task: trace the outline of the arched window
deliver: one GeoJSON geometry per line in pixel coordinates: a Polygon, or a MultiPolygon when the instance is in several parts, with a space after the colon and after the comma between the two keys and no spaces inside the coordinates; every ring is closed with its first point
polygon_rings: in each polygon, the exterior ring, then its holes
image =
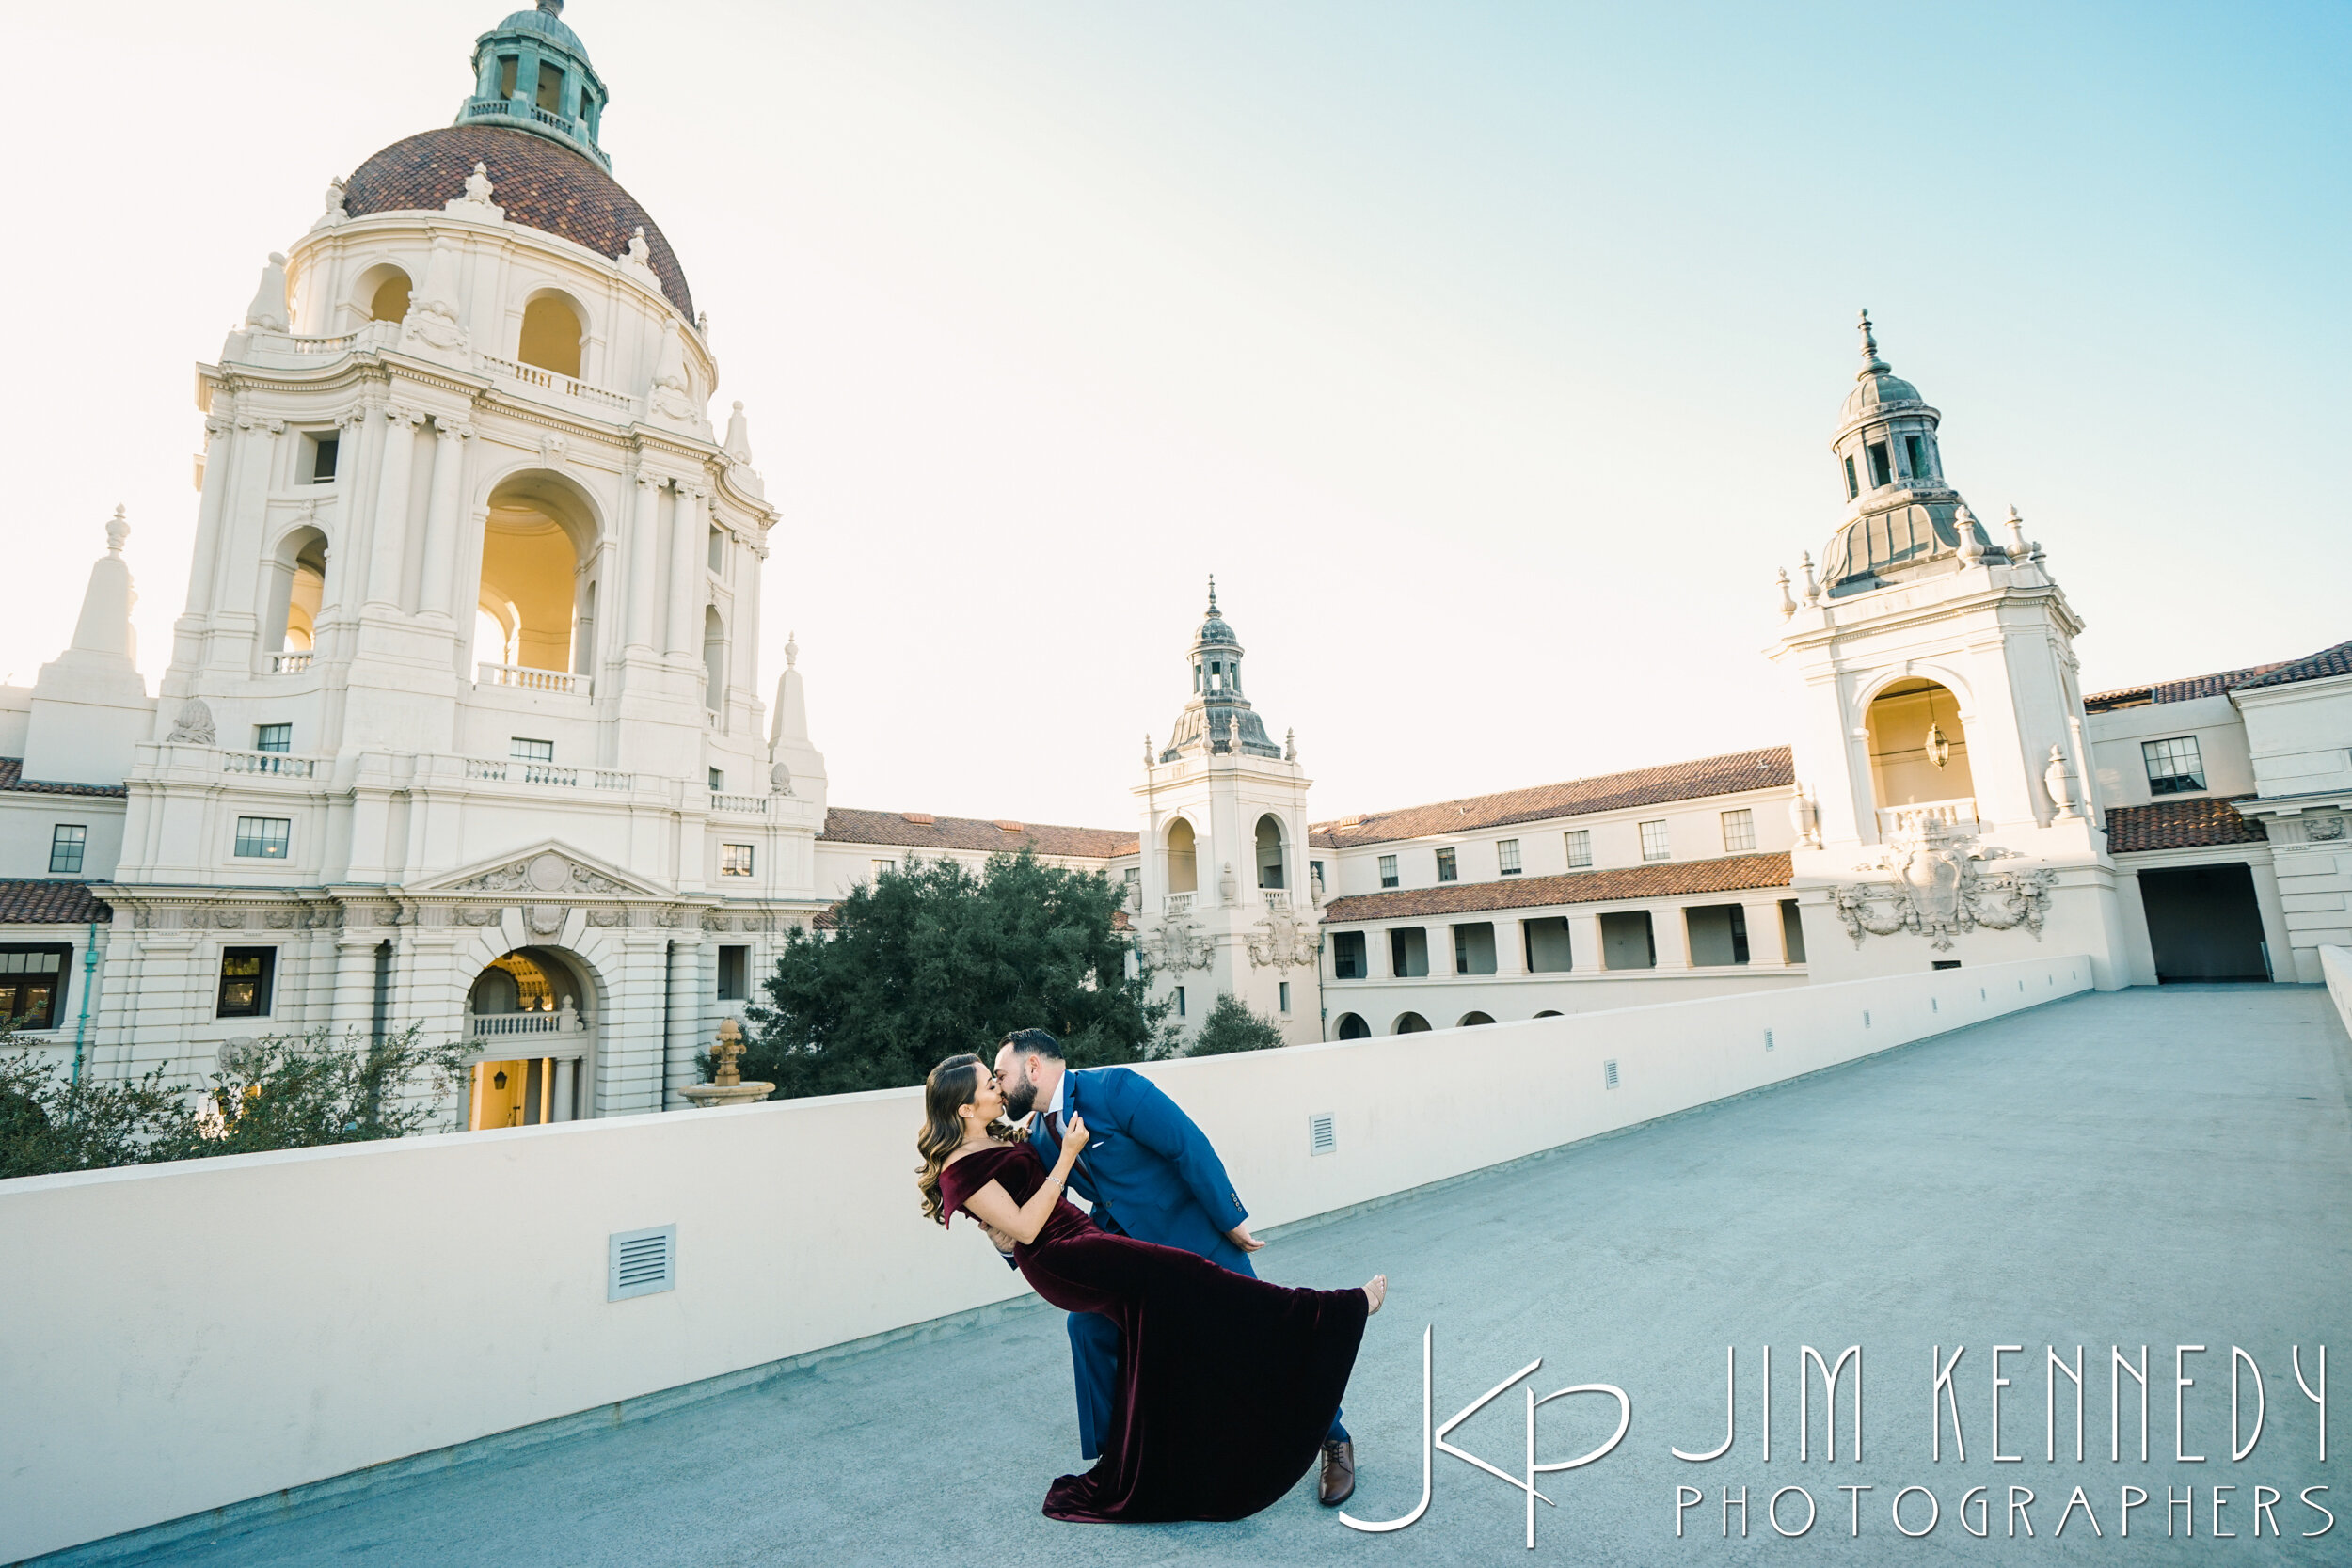
{"type": "Polygon", "coordinates": [[[569,303],[560,296],[549,293],[532,298],[525,307],[516,356],[518,361],[575,379],[580,374],[581,344],[585,332],[581,319],[569,303]]]}
{"type": "Polygon", "coordinates": [[[1258,868],[1258,886],[1263,889],[1280,889],[1285,886],[1284,870],[1283,836],[1279,817],[1267,813],[1259,819],[1256,829],[1256,861],[1258,868]]]}
{"type": "Polygon", "coordinates": [[[406,274],[392,268],[372,292],[369,306],[370,320],[398,322],[405,320],[410,304],[411,283],[406,274]]]}
{"type": "Polygon", "coordinates": [[[1179,817],[1168,829],[1167,838],[1168,891],[1172,894],[1193,893],[1198,889],[1197,848],[1194,830],[1188,821],[1179,817]]]}
{"type": "Polygon", "coordinates": [[[495,678],[541,689],[573,689],[568,676],[593,669],[594,561],[597,526],[587,503],[568,482],[550,472],[539,471],[510,476],[492,492],[484,527],[473,656],[476,665],[511,666],[536,673],[526,679],[495,678]]]}
{"type": "Polygon", "coordinates": [[[1345,1013],[1338,1021],[1336,1037],[1343,1040],[1351,1040],[1370,1037],[1371,1030],[1363,1019],[1354,1013],[1345,1013]]]}
{"type": "Polygon", "coordinates": [[[1563,1016],[1558,1010],[1547,1009],[1538,1012],[1534,1016],[1538,1019],[1558,1017],[1563,1016]]]}
{"type": "Polygon", "coordinates": [[[1495,1021],[1491,1016],[1482,1011],[1473,1010],[1464,1015],[1457,1022],[1457,1027],[1464,1027],[1493,1024],[1495,1021]]]}
{"type": "MultiPolygon", "coordinates": [[[[1880,693],[1868,705],[1867,723],[1872,784],[1878,806],[1883,813],[1923,803],[1973,800],[1973,779],[1958,699],[1948,688],[1926,679],[1899,680],[1880,693]]],[[[1882,832],[1891,826],[1882,819],[1882,832]]]]}
{"type": "Polygon", "coordinates": [[[706,607],[703,657],[707,678],[707,685],[706,706],[712,713],[723,713],[726,694],[725,663],[726,641],[724,626],[716,607],[706,607]]]}
{"type": "Polygon", "coordinates": [[[1394,1036],[1421,1032],[1429,1032],[1431,1027],[1425,1019],[1416,1012],[1407,1012],[1397,1018],[1391,1032],[1394,1036]]]}
{"type": "Polygon", "coordinates": [[[285,536],[270,563],[270,598],[262,651],[271,654],[310,651],[314,647],[316,622],[322,610],[327,546],[323,532],[304,527],[285,536]]]}

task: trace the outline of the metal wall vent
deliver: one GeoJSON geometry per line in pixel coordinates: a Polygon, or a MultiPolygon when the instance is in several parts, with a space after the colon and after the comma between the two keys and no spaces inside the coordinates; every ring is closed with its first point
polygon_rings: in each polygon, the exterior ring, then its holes
{"type": "Polygon", "coordinates": [[[1940,1012],[1940,1000],[1931,997],[1931,1011],[1936,1012],[1940,1012]]]}
{"type": "Polygon", "coordinates": [[[1871,1027],[1871,1015],[1868,1010],[1865,1010],[1862,1016],[1862,1020],[1866,1028],[1871,1027]]]}
{"type": "Polygon", "coordinates": [[[1334,1116],[1329,1114],[1316,1114],[1310,1117],[1310,1157],[1327,1154],[1336,1151],[1336,1132],[1334,1116]]]}
{"type": "Polygon", "coordinates": [[[608,1303],[675,1289],[676,1227],[673,1225],[610,1235],[609,1245],[608,1303]]]}
{"type": "Polygon", "coordinates": [[[1603,1064],[1604,1085],[1606,1089],[1615,1089],[1619,1085],[1619,1067],[1616,1059],[1606,1059],[1603,1064]]]}
{"type": "Polygon", "coordinates": [[[1764,1035],[1764,1049],[1769,1052],[1774,1050],[1774,1036],[1772,1030],[1767,1029],[1764,1035]]]}

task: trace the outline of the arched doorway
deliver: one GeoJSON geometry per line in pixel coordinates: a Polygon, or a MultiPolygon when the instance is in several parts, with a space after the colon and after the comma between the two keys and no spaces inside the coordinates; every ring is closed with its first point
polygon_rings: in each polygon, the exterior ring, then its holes
{"type": "Polygon", "coordinates": [[[1363,1018],[1351,1012],[1343,1014],[1338,1021],[1336,1037],[1343,1040],[1351,1040],[1370,1037],[1372,1032],[1363,1018]]]}
{"type": "Polygon", "coordinates": [[[1431,1031],[1431,1026],[1423,1017],[1416,1012],[1406,1012],[1395,1021],[1391,1033],[1397,1035],[1431,1031]]]}
{"type": "Polygon", "coordinates": [[[1285,888],[1284,843],[1280,821],[1271,813],[1260,816],[1255,831],[1255,855],[1258,871],[1258,886],[1262,889],[1278,890],[1285,888]]]}
{"type": "Polygon", "coordinates": [[[1195,832],[1189,820],[1179,818],[1168,830],[1166,844],[1168,879],[1167,886],[1169,894],[1186,894],[1196,892],[1198,887],[1197,847],[1195,832]]]}
{"type": "Polygon", "coordinates": [[[1943,808],[1932,813],[1948,820],[1975,818],[1973,779],[1958,698],[1948,688],[1931,680],[1906,679],[1889,686],[1871,701],[1866,718],[1872,783],[1882,832],[1896,831],[1902,816],[1918,815],[1918,807],[1943,808]]]}
{"type": "Polygon", "coordinates": [[[574,1120],[594,1114],[590,1077],[596,1038],[594,985],[585,964],[568,951],[531,945],[505,953],[478,973],[468,997],[466,1039],[471,1062],[466,1127],[477,1130],[574,1120]]]}
{"type": "Polygon", "coordinates": [[[595,655],[595,572],[598,529],[595,514],[568,482],[552,473],[537,471],[508,477],[490,493],[484,527],[472,655],[483,679],[532,689],[586,693],[586,682],[572,679],[593,673],[595,655]]]}

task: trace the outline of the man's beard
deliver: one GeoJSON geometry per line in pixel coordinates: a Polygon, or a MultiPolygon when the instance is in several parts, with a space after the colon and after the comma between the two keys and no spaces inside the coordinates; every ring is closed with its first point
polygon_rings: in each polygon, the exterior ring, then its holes
{"type": "Polygon", "coordinates": [[[1017,1121],[1029,1115],[1035,1106],[1037,1096],[1037,1086],[1025,1077],[1022,1082],[1005,1089],[1004,1117],[1009,1120],[1017,1121]]]}

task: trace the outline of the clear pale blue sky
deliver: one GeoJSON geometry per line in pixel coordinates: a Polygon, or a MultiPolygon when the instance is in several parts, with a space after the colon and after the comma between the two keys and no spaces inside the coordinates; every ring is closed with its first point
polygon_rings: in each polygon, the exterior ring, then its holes
{"type": "MultiPolygon", "coordinates": [[[[767,670],[795,626],[837,803],[1125,825],[1143,732],[1164,736],[1185,692],[1180,657],[1211,570],[1248,649],[1251,692],[1276,732],[1295,726],[1323,816],[1782,740],[1772,574],[1826,537],[1840,504],[1825,440],[1854,365],[1853,310],[1871,307],[1889,359],[1944,410],[1947,468],[1980,514],[2019,505],[2090,629],[2078,645],[2090,689],[2296,655],[2352,635],[2343,394],[2352,8],[1645,8],[1457,4],[576,4],[566,10],[611,85],[613,171],[663,223],[712,322],[728,399],[742,397],[782,522],[771,540],[767,670]]],[[[327,176],[455,111],[471,40],[502,8],[424,0],[399,9],[256,2],[8,13],[0,126],[20,151],[16,230],[0,272],[20,307],[18,372],[1,397],[18,569],[77,586],[114,501],[131,503],[149,675],[160,673],[192,532],[190,361],[214,356],[262,260],[307,228],[327,176]]],[[[70,636],[74,594],[40,593],[0,626],[0,658],[22,682],[70,636]]]]}

